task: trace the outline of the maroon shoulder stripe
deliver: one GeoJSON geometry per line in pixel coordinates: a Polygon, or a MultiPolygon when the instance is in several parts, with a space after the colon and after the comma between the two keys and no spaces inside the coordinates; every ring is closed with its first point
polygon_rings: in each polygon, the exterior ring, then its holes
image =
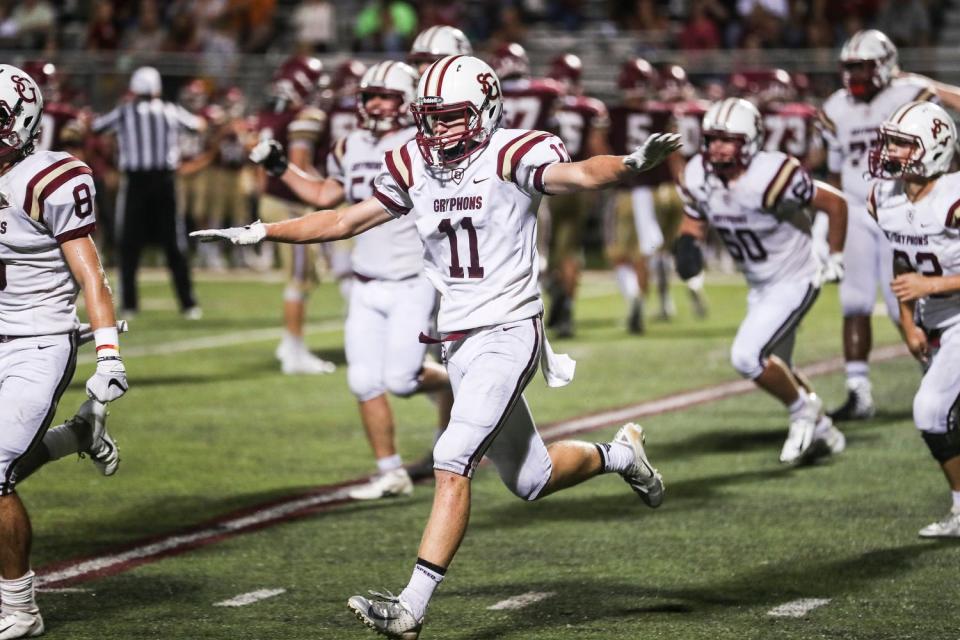
{"type": "Polygon", "coordinates": [[[374,189],[373,194],[374,196],[390,213],[398,215],[406,215],[411,209],[398,204],[378,189],[374,189]]]}
{"type": "MultiPolygon", "coordinates": [[[[761,202],[764,203],[768,202],[772,190],[778,182],[778,179],[786,166],[792,158],[788,156],[783,162],[774,174],[769,184],[765,190],[761,202]]],[[[785,184],[789,184],[789,180],[788,182],[785,184]]]]}
{"type": "Polygon", "coordinates": [[[93,222],[78,228],[67,231],[56,236],[55,240],[60,244],[76,239],[92,235],[96,228],[96,223],[93,222]]]}
{"type": "Polygon", "coordinates": [[[511,162],[512,167],[511,172],[511,180],[516,183],[516,167],[520,165],[523,157],[537,144],[550,137],[550,134],[546,133],[542,133],[529,140],[520,146],[513,155],[511,162]]]}
{"type": "Polygon", "coordinates": [[[405,191],[409,191],[409,187],[404,180],[394,160],[392,151],[388,151],[384,156],[385,166],[392,177],[399,187],[405,191]]]}
{"type": "Polygon", "coordinates": [[[412,161],[406,144],[400,150],[401,161],[402,161],[406,169],[409,180],[409,184],[406,185],[408,191],[413,185],[413,178],[414,174],[412,170],[412,161]]]}
{"type": "Polygon", "coordinates": [[[69,156],[58,161],[48,166],[41,170],[30,179],[25,190],[25,197],[23,205],[24,210],[29,212],[32,208],[33,194],[37,184],[45,177],[63,165],[76,160],[73,156],[69,156]]]}
{"type": "Polygon", "coordinates": [[[72,179],[82,175],[92,175],[91,169],[85,165],[72,168],[66,171],[52,180],[42,188],[38,196],[39,213],[38,214],[38,221],[43,224],[44,203],[46,199],[64,184],[72,179]]]}
{"type": "Polygon", "coordinates": [[[554,163],[547,163],[541,165],[535,170],[533,182],[534,182],[534,188],[539,192],[545,195],[550,195],[545,189],[543,181],[543,175],[546,169],[554,163]]]}
{"type": "Polygon", "coordinates": [[[949,228],[960,228],[960,204],[960,200],[959,200],[950,206],[945,222],[945,226],[949,228]]]}

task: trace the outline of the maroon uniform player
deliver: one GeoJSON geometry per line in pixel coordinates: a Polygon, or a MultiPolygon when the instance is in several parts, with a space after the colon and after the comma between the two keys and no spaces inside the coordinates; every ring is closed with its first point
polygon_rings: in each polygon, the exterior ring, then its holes
{"type": "Polygon", "coordinates": [[[560,84],[550,78],[531,78],[529,60],[523,47],[515,42],[500,46],[495,53],[492,65],[501,81],[503,96],[503,127],[548,131],[556,131],[557,125],[555,116],[563,90],[560,84]]]}
{"type": "MultiPolygon", "coordinates": [[[[553,298],[547,325],[555,330],[557,337],[571,337],[574,331],[573,318],[573,305],[582,259],[582,231],[585,218],[589,212],[598,209],[599,194],[592,192],[581,192],[550,197],[551,222],[550,237],[551,293],[553,298]]],[[[609,119],[605,105],[600,101],[584,95],[582,85],[582,63],[576,55],[564,54],[553,59],[548,76],[561,84],[565,94],[562,98],[556,111],[559,135],[573,161],[580,161],[592,156],[610,153],[607,138],[609,119]]]]}
{"type": "Polygon", "coordinates": [[[326,170],[326,161],[334,142],[343,138],[357,127],[357,103],[356,96],[360,80],[368,68],[360,61],[351,59],[340,63],[334,72],[329,85],[324,91],[321,101],[321,107],[326,114],[327,123],[318,141],[313,164],[317,172],[323,174],[326,170]]]}

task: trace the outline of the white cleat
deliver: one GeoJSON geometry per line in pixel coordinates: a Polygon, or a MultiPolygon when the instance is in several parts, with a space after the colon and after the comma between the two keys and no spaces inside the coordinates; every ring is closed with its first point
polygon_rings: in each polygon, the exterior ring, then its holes
{"type": "Polygon", "coordinates": [[[282,372],[286,375],[320,375],[332,373],[336,370],[336,366],[333,362],[326,361],[316,356],[304,348],[302,349],[287,350],[281,358],[281,366],[282,372]]]}
{"type": "Polygon", "coordinates": [[[954,506],[949,513],[944,519],[926,526],[918,532],[919,536],[925,538],[960,538],[960,508],[954,506]]]}
{"type": "Polygon", "coordinates": [[[408,496],[413,493],[413,484],[407,470],[402,467],[378,475],[368,482],[353,489],[348,494],[352,500],[374,500],[391,497],[408,496]]]}
{"type": "Polygon", "coordinates": [[[18,638],[37,637],[44,633],[44,624],[39,611],[31,613],[20,611],[12,611],[0,617],[0,640],[10,640],[18,638]]]}
{"type": "Polygon", "coordinates": [[[639,496],[644,503],[653,508],[659,507],[663,500],[664,492],[664,487],[661,474],[652,466],[646,456],[644,448],[645,435],[642,427],[634,423],[626,423],[616,434],[614,441],[630,446],[634,453],[634,463],[628,471],[621,473],[622,477],[639,496]]]}
{"type": "Polygon", "coordinates": [[[829,416],[823,415],[818,422],[815,430],[814,437],[819,443],[823,443],[829,451],[829,453],[835,455],[844,451],[846,447],[846,440],[845,436],[834,424],[829,416]]]}
{"type": "Polygon", "coordinates": [[[818,424],[823,415],[822,402],[816,394],[810,394],[805,405],[796,416],[791,419],[788,434],[781,451],[780,458],[781,463],[791,464],[803,462],[815,441],[815,433],[818,424]]]}
{"type": "Polygon", "coordinates": [[[368,627],[376,632],[389,638],[404,640],[417,640],[423,625],[423,619],[417,619],[405,603],[391,593],[383,594],[370,590],[371,599],[359,595],[349,598],[348,605],[358,619],[368,627]]]}
{"type": "Polygon", "coordinates": [[[83,452],[90,456],[91,460],[101,474],[105,476],[112,476],[117,470],[120,462],[117,444],[106,430],[106,419],[108,415],[106,405],[93,399],[88,399],[79,408],[73,419],[84,422],[91,428],[91,445],[83,452]]]}
{"type": "Polygon", "coordinates": [[[875,413],[875,408],[872,395],[872,386],[869,378],[855,378],[847,381],[848,396],[843,405],[830,412],[830,417],[835,421],[865,420],[873,417],[875,413]]]}

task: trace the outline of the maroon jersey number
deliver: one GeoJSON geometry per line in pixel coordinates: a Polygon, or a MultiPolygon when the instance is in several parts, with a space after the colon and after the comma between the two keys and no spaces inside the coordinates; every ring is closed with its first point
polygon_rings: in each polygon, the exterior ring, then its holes
{"type": "MultiPolygon", "coordinates": [[[[470,217],[463,217],[460,226],[468,233],[470,257],[470,265],[467,270],[468,278],[482,278],[485,270],[480,266],[477,233],[470,217]]],[[[444,218],[438,226],[438,230],[446,234],[450,242],[451,265],[449,268],[450,278],[464,278],[464,270],[460,264],[457,235],[456,229],[452,226],[450,219],[444,218]]]]}

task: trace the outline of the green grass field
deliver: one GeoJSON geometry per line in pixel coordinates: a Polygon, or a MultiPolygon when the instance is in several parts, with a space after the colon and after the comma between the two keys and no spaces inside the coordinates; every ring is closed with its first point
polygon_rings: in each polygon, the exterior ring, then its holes
{"type": "MultiPolygon", "coordinates": [[[[946,484],[913,427],[910,408],[920,371],[903,357],[874,366],[878,417],[846,429],[849,450],[830,463],[799,469],[785,468],[776,461],[786,430],[786,412],[772,400],[756,392],[646,419],[649,456],[664,474],[668,494],[661,510],[646,510],[617,476],[603,477],[535,504],[522,503],[507,492],[491,469],[480,469],[474,483],[474,511],[466,540],[427,616],[424,639],[748,638],[955,639],[960,620],[954,610],[960,545],[919,540],[916,530],[947,512],[946,484]],[[799,619],[767,615],[772,608],[802,598],[830,599],[799,619]],[[488,606],[527,592],[552,594],[522,610],[491,611],[488,606]]],[[[200,276],[198,290],[206,318],[189,324],[177,316],[166,280],[149,276],[143,284],[145,308],[123,340],[132,391],[111,408],[110,430],[120,441],[122,466],[114,478],[100,478],[88,461],[62,460],[42,470],[19,488],[34,520],[34,567],[113,552],[133,542],[182,530],[241,508],[369,474],[374,469],[342,368],[326,377],[282,377],[274,358],[282,283],[200,276]]],[[[407,580],[432,497],[431,485],[420,485],[411,499],[337,506],[73,586],[76,590],[38,595],[50,639],[262,639],[373,638],[345,608],[346,597],[370,589],[399,590],[407,580]],[[259,589],[286,589],[279,595],[240,608],[213,604],[259,589]]],[[[583,288],[577,339],[553,344],[578,359],[577,379],[565,389],[548,390],[538,376],[526,393],[538,422],[545,424],[735,379],[727,349],[744,310],[745,287],[733,280],[710,287],[711,318],[692,320],[681,290],[676,291],[680,316],[670,324],[649,323],[646,337],[630,337],[623,330],[624,306],[606,274],[590,274],[583,288]]],[[[828,289],[807,318],[798,340],[797,360],[806,364],[840,354],[839,315],[835,289],[828,289]]],[[[312,300],[310,346],[341,364],[341,300],[332,286],[324,286],[312,300]]],[[[436,419],[430,402],[416,398],[395,401],[403,456],[411,461],[427,451],[436,419]]],[[[57,416],[68,418],[81,402],[92,355],[89,348],[57,416]]],[[[844,396],[841,374],[813,380],[830,407],[844,396]]],[[[875,319],[877,344],[894,344],[897,337],[887,320],[875,319]]],[[[612,426],[582,438],[608,440],[617,428],[612,426]]]]}

